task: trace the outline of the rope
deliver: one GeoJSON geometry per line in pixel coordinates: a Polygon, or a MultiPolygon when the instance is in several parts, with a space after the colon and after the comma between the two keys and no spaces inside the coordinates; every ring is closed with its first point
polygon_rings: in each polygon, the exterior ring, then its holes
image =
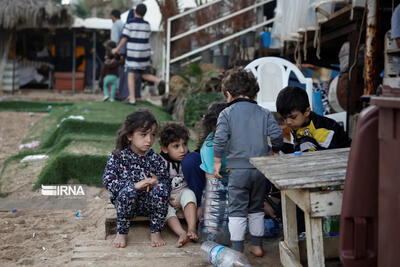
{"type": "Polygon", "coordinates": [[[294,55],[296,64],[299,65],[301,64],[301,51],[300,38],[298,38],[297,41],[295,50],[294,55]]]}
{"type": "Polygon", "coordinates": [[[305,30],[304,41],[303,50],[304,58],[305,62],[307,59],[307,44],[308,40],[307,35],[307,30],[305,30]]]}
{"type": "Polygon", "coordinates": [[[319,60],[321,59],[320,54],[320,46],[321,32],[320,27],[315,33],[314,38],[314,40],[313,45],[315,49],[316,47],[316,56],[319,60]]]}

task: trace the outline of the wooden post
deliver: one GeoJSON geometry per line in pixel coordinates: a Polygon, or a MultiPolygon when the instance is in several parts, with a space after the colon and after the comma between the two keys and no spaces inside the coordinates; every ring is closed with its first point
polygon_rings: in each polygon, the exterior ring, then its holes
{"type": "Polygon", "coordinates": [[[323,233],[322,232],[322,222],[321,218],[312,218],[310,213],[304,212],[305,220],[306,240],[307,248],[307,252],[308,266],[316,267],[319,266],[325,266],[324,255],[323,233]]]}
{"type": "Polygon", "coordinates": [[[364,94],[368,95],[375,94],[378,85],[379,75],[379,71],[380,71],[378,62],[379,42],[379,19],[378,4],[379,0],[368,0],[366,14],[367,18],[366,33],[366,38],[365,45],[366,43],[365,54],[365,81],[364,94]]]}
{"type": "Polygon", "coordinates": [[[96,89],[97,91],[97,88],[95,88],[96,74],[96,52],[97,54],[96,47],[96,32],[94,29],[93,34],[93,52],[92,56],[93,60],[92,73],[92,91],[94,94],[96,89]]]}
{"type": "Polygon", "coordinates": [[[73,44],[72,59],[73,57],[72,66],[72,91],[73,95],[75,93],[75,89],[76,73],[76,34],[74,30],[72,30],[73,38],[73,44]]]}
{"type": "Polygon", "coordinates": [[[281,191],[282,211],[283,227],[286,246],[290,249],[296,258],[300,261],[300,257],[298,243],[297,221],[296,212],[296,206],[294,202],[286,195],[286,191],[281,191]]]}
{"type": "Polygon", "coordinates": [[[17,34],[14,32],[12,39],[13,45],[13,63],[12,80],[12,84],[11,93],[13,94],[15,86],[15,74],[16,52],[16,48],[17,34]]]}

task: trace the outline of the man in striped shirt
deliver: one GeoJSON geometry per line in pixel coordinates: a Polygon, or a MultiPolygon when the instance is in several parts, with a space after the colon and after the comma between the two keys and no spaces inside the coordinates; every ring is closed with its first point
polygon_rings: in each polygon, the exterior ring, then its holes
{"type": "MultiPolygon", "coordinates": [[[[126,23],[122,32],[122,39],[116,48],[112,50],[113,54],[118,53],[121,48],[127,43],[127,51],[126,64],[128,72],[129,101],[126,104],[136,104],[135,89],[135,75],[142,75],[143,79],[153,82],[160,87],[160,86],[165,86],[159,78],[147,72],[147,69],[150,65],[151,50],[150,41],[150,35],[151,33],[150,24],[146,21],[143,18],[146,13],[147,9],[144,4],[139,4],[134,11],[135,17],[126,23]]],[[[140,88],[136,89],[140,91],[140,88]]]]}

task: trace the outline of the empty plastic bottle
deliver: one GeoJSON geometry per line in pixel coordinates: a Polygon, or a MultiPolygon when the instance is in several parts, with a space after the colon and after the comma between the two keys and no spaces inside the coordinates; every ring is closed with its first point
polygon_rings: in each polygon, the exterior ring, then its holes
{"type": "Polygon", "coordinates": [[[217,267],[251,267],[245,255],[241,253],[224,246],[216,243],[212,241],[204,241],[201,246],[201,254],[203,258],[210,264],[217,267]]]}
{"type": "Polygon", "coordinates": [[[207,178],[206,183],[206,187],[203,195],[202,204],[203,209],[201,219],[200,217],[198,231],[200,241],[214,241],[226,245],[230,245],[230,238],[228,226],[228,213],[227,209],[228,207],[227,186],[221,179],[215,178],[207,178]]]}

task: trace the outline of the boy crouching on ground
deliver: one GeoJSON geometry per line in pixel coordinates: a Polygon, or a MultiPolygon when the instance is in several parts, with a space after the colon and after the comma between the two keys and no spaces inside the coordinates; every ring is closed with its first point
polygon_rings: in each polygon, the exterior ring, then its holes
{"type": "Polygon", "coordinates": [[[167,224],[179,237],[175,247],[181,247],[190,240],[195,241],[198,239],[196,232],[197,214],[196,216],[197,204],[196,197],[193,191],[189,189],[182,172],[181,162],[187,153],[188,149],[189,131],[185,126],[174,122],[168,122],[161,127],[160,136],[161,155],[164,159],[170,174],[171,182],[171,191],[170,204],[168,208],[168,213],[166,219],[167,224]],[[176,212],[180,207],[183,211],[188,227],[188,232],[185,231],[176,215],[176,212]]]}

